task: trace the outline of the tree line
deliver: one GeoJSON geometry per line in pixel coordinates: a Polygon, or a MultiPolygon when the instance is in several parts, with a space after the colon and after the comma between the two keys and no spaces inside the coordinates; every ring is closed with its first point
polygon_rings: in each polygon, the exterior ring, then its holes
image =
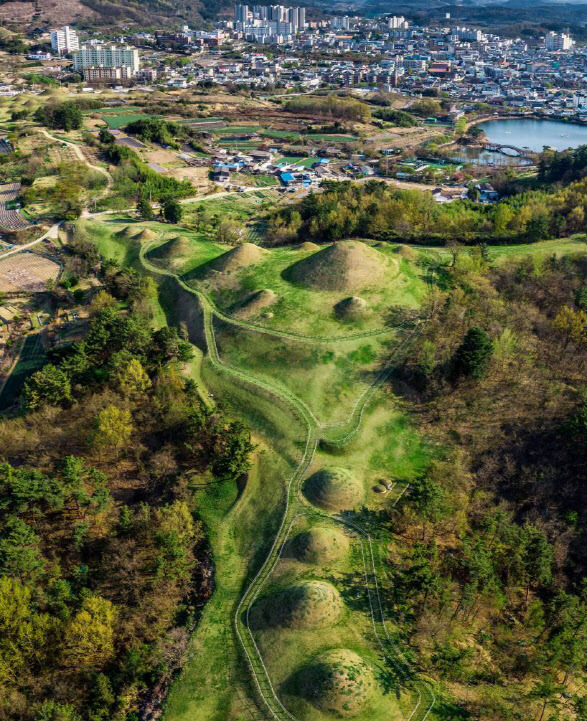
{"type": "Polygon", "coordinates": [[[381,181],[372,180],[362,184],[352,184],[348,182],[323,182],[324,192],[319,194],[310,193],[298,204],[281,209],[269,219],[267,241],[273,244],[308,239],[326,243],[355,236],[391,241],[400,239],[442,245],[451,240],[463,242],[486,242],[492,244],[533,242],[587,230],[586,201],[587,180],[578,181],[552,191],[528,191],[505,198],[496,204],[485,205],[469,200],[460,200],[444,204],[437,204],[430,193],[418,190],[404,190],[395,188],[381,181]]]}

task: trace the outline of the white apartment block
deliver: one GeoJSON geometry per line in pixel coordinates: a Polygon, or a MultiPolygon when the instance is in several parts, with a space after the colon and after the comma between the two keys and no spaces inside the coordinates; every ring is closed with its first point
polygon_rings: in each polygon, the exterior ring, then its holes
{"type": "Polygon", "coordinates": [[[545,36],[544,45],[545,43],[545,49],[551,51],[563,51],[570,50],[575,44],[574,40],[568,35],[563,33],[559,34],[552,31],[545,36]]]}
{"type": "Polygon", "coordinates": [[[93,46],[85,45],[74,55],[73,61],[75,70],[80,71],[93,67],[116,68],[128,68],[127,74],[131,77],[135,75],[140,69],[140,62],[138,50],[129,46],[120,46],[112,45],[108,46],[100,45],[93,46]]]}
{"type": "Polygon", "coordinates": [[[391,29],[408,29],[409,25],[408,20],[407,22],[403,16],[393,16],[388,19],[388,27],[391,29]]]}
{"type": "Polygon", "coordinates": [[[66,25],[58,29],[51,29],[50,34],[51,44],[53,51],[60,55],[62,55],[79,50],[79,39],[75,30],[66,25]]]}
{"type": "Polygon", "coordinates": [[[274,26],[288,26],[288,31],[282,31],[278,29],[277,33],[290,34],[295,33],[306,28],[306,9],[302,7],[287,7],[279,5],[262,6],[256,5],[251,7],[243,4],[236,4],[234,8],[234,22],[237,29],[247,32],[252,28],[258,28],[273,27],[270,34],[274,34],[274,26]]]}

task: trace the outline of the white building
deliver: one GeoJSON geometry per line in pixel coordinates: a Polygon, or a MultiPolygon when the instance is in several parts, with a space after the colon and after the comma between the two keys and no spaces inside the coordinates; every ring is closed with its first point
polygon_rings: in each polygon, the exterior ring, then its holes
{"type": "Polygon", "coordinates": [[[337,29],[348,30],[350,29],[350,20],[349,16],[336,16],[331,19],[330,24],[333,29],[337,29]]]}
{"type": "MultiPolygon", "coordinates": [[[[275,34],[274,25],[293,28],[295,33],[306,28],[306,9],[302,7],[287,7],[279,5],[264,6],[256,5],[251,7],[243,4],[236,4],[234,8],[234,27],[238,30],[251,34],[251,28],[264,28],[273,26],[269,34],[275,34]]],[[[291,34],[291,30],[286,32],[278,29],[277,33],[291,34]]]]}
{"type": "Polygon", "coordinates": [[[50,33],[51,44],[52,48],[57,54],[62,55],[79,50],[79,39],[75,30],[66,25],[58,29],[52,29],[50,33]]]}
{"type": "Polygon", "coordinates": [[[127,68],[126,74],[129,78],[133,76],[140,70],[140,62],[138,50],[129,46],[118,46],[114,45],[106,46],[95,46],[85,45],[73,56],[74,70],[81,71],[93,67],[116,68],[127,68]]]}
{"type": "Polygon", "coordinates": [[[559,34],[552,31],[545,36],[544,45],[545,43],[545,49],[549,51],[563,51],[570,50],[575,44],[574,40],[569,35],[562,33],[559,34]]]}
{"type": "Polygon", "coordinates": [[[403,16],[393,16],[388,19],[388,27],[391,29],[406,29],[409,27],[409,23],[405,19],[403,16]]]}

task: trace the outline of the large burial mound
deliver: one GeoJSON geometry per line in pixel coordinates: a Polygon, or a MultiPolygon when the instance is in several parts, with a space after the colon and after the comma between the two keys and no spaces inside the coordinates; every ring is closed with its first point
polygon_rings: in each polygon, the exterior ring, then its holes
{"type": "Polygon", "coordinates": [[[342,558],[348,553],[349,543],[347,536],[338,528],[315,527],[297,535],[292,541],[291,545],[293,553],[297,559],[306,563],[318,564],[334,562],[342,558]]]}
{"type": "Polygon", "coordinates": [[[278,300],[278,296],[270,289],[264,289],[255,292],[249,296],[235,309],[234,313],[235,317],[245,320],[255,316],[265,309],[271,306],[278,300]]]}
{"type": "Polygon", "coordinates": [[[347,470],[335,467],[327,467],[311,475],[305,482],[304,493],[310,502],[328,511],[336,511],[349,510],[360,506],[364,500],[364,487],[362,483],[351,475],[347,470]]]}
{"type": "Polygon", "coordinates": [[[252,628],[257,630],[280,626],[295,629],[309,629],[322,628],[336,622],[339,618],[343,610],[343,603],[337,589],[329,583],[316,580],[311,580],[291,587],[265,597],[259,600],[252,609],[249,620],[252,628]]]}
{"type": "Polygon", "coordinates": [[[409,260],[413,260],[416,258],[416,254],[414,250],[409,246],[401,244],[397,246],[394,250],[400,257],[405,258],[409,260]]]}
{"type": "Polygon", "coordinates": [[[371,285],[382,278],[385,268],[385,258],[376,250],[359,241],[339,241],[297,262],[286,271],[287,277],[294,282],[311,289],[331,291],[355,291],[371,285]]]}
{"type": "Polygon", "coordinates": [[[320,654],[301,671],[299,688],[302,695],[321,711],[340,717],[352,717],[362,711],[370,700],[375,688],[375,681],[372,671],[362,658],[352,651],[344,649],[335,649],[320,654]]]}
{"type": "Polygon", "coordinates": [[[335,305],[334,308],[335,313],[339,318],[347,320],[354,320],[359,319],[365,315],[368,309],[368,303],[363,299],[356,296],[352,296],[342,300],[335,305]]]}
{"type": "Polygon", "coordinates": [[[245,243],[242,245],[234,248],[210,262],[210,268],[219,272],[232,272],[255,264],[261,261],[264,257],[267,251],[251,243],[245,243]]]}

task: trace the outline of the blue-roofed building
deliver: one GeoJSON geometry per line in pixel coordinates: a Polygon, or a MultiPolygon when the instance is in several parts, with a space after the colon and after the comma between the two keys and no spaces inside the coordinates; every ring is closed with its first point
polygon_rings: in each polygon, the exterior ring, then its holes
{"type": "Polygon", "coordinates": [[[280,179],[283,184],[287,187],[292,186],[290,185],[295,185],[297,181],[294,175],[288,172],[285,172],[280,174],[280,179]]]}

